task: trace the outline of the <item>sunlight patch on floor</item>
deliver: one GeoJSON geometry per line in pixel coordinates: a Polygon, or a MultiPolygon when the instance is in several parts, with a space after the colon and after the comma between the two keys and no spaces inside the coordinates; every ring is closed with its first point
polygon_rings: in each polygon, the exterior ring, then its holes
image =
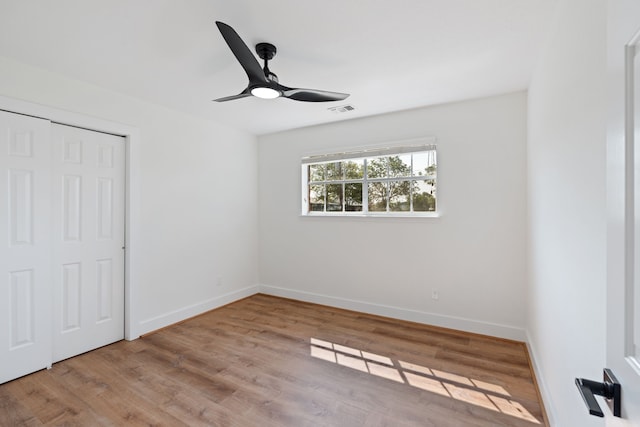
{"type": "Polygon", "coordinates": [[[522,404],[511,399],[508,391],[502,386],[456,374],[426,367],[421,365],[393,359],[385,356],[315,338],[310,338],[310,353],[312,357],[330,362],[373,375],[461,401],[528,421],[535,424],[542,424],[522,404]]]}

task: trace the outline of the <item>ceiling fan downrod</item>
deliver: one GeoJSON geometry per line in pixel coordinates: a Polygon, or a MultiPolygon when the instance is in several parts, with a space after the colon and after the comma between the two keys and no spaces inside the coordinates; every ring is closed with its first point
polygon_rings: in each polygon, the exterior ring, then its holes
{"type": "Polygon", "coordinates": [[[274,45],[269,43],[264,42],[262,43],[258,43],[255,48],[256,52],[260,58],[264,60],[263,70],[266,78],[269,80],[278,83],[278,78],[268,67],[268,62],[276,56],[277,50],[274,45]]]}

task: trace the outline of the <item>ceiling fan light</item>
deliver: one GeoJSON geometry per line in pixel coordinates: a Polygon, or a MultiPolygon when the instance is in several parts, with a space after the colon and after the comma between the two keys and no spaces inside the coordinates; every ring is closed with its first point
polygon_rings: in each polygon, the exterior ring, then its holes
{"type": "Polygon", "coordinates": [[[251,90],[251,94],[259,98],[266,99],[274,99],[280,96],[281,94],[280,92],[274,89],[267,87],[256,87],[252,89],[251,90]]]}

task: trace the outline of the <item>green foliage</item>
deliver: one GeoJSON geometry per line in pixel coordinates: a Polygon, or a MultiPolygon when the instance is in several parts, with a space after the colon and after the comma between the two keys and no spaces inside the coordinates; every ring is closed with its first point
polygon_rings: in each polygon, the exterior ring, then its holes
{"type": "Polygon", "coordinates": [[[413,204],[413,210],[417,212],[430,212],[435,211],[436,207],[436,198],[432,195],[428,193],[424,192],[415,194],[414,193],[413,204]]]}
{"type": "Polygon", "coordinates": [[[406,163],[405,161],[398,156],[391,156],[389,157],[381,157],[372,159],[367,162],[368,166],[367,172],[369,178],[377,178],[396,177],[411,176],[411,165],[406,163]]]}
{"type": "Polygon", "coordinates": [[[343,162],[345,174],[345,179],[349,180],[352,179],[362,179],[364,176],[364,163],[363,159],[358,161],[347,161],[343,162]]]}

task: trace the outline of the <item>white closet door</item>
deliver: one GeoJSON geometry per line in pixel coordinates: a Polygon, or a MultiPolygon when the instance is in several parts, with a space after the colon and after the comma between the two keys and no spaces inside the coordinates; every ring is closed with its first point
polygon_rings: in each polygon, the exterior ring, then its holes
{"type": "Polygon", "coordinates": [[[54,305],[53,362],[59,361],[124,338],[124,287],[125,161],[125,143],[124,138],[67,126],[52,124],[53,157],[53,271],[54,305]]]}
{"type": "Polygon", "coordinates": [[[51,365],[51,290],[50,286],[51,266],[50,255],[51,251],[50,228],[51,224],[50,181],[50,162],[51,154],[49,138],[50,123],[46,120],[38,119],[0,111],[0,384],[51,365]]]}

